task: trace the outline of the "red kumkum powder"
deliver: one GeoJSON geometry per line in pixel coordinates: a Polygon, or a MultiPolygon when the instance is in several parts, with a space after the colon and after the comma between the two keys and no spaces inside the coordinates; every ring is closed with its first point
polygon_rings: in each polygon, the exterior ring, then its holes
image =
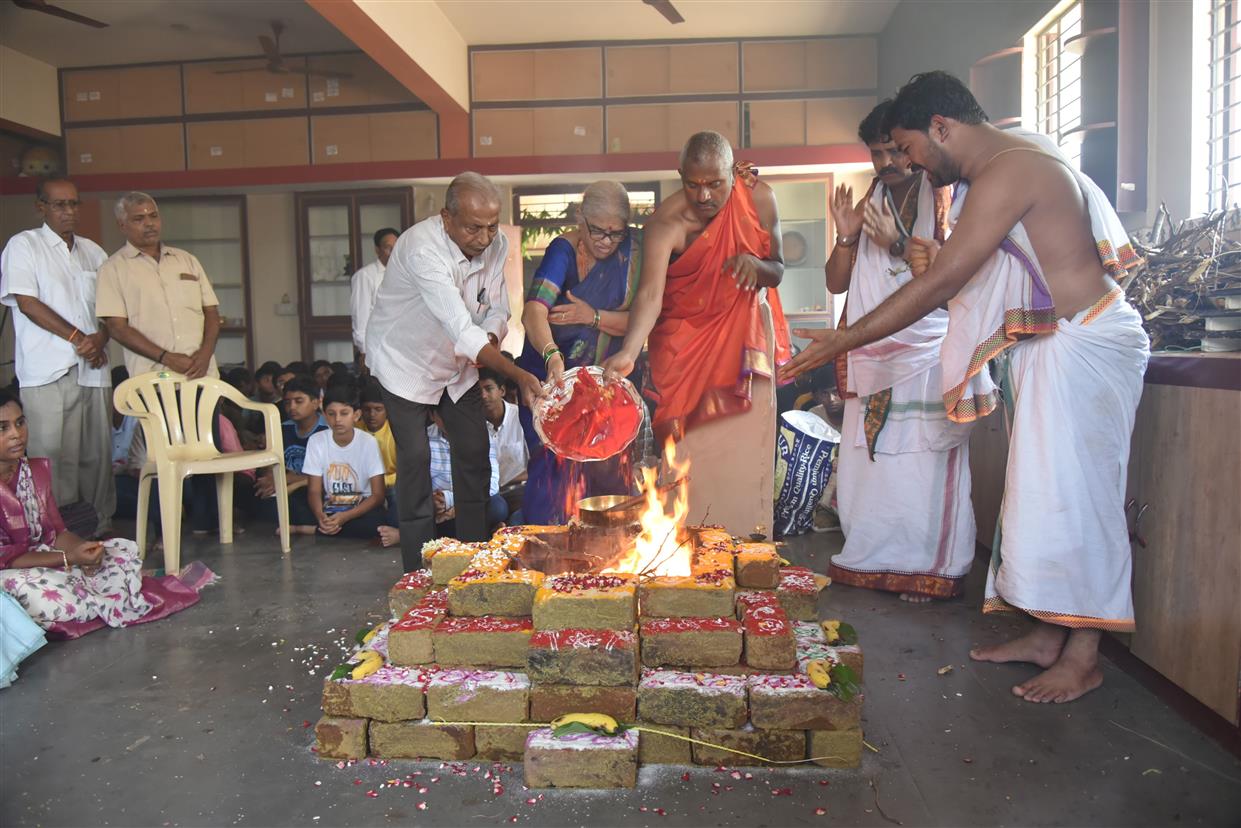
{"type": "Polygon", "coordinates": [[[642,415],[629,395],[623,392],[618,385],[602,387],[590,372],[583,370],[578,373],[569,400],[556,412],[542,422],[542,429],[549,442],[562,452],[589,459],[605,459],[618,453],[638,430],[642,415]]]}

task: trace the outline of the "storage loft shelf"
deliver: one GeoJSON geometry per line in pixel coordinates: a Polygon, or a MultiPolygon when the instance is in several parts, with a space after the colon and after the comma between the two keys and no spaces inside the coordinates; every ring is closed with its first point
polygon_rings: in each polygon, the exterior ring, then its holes
{"type": "MultiPolygon", "coordinates": [[[[458,158],[395,162],[365,162],[275,167],[79,175],[74,178],[80,192],[183,189],[187,190],[339,182],[381,182],[423,178],[452,178],[465,166],[486,176],[567,173],[591,174],[675,170],[679,164],[678,152],[664,151],[567,156],[513,156],[465,159],[458,158]]],[[[759,167],[870,163],[869,154],[865,147],[855,142],[841,144],[810,146],[750,148],[744,150],[744,157],[759,167]]],[[[28,177],[9,176],[0,178],[0,195],[34,193],[36,180],[28,177]]]]}
{"type": "Polygon", "coordinates": [[[1072,140],[1079,141],[1083,140],[1088,133],[1106,130],[1114,130],[1117,126],[1116,121],[1110,121],[1088,124],[1084,124],[1065,133],[1062,137],[1072,140]]]}
{"type": "Polygon", "coordinates": [[[1118,31],[1117,26],[1096,29],[1078,34],[1063,40],[1062,45],[1065,50],[1074,54],[1081,55],[1090,41],[1100,39],[1104,37],[1116,35],[1118,31]]]}

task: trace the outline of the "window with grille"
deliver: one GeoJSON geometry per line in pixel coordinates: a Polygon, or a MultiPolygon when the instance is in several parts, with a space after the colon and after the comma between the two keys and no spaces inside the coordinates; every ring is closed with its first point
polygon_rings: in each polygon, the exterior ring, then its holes
{"type": "Polygon", "coordinates": [[[1241,0],[1210,0],[1209,97],[1208,168],[1208,206],[1213,210],[1225,208],[1236,203],[1241,195],[1241,24],[1241,0]]]}
{"type": "Polygon", "coordinates": [[[1082,33],[1082,8],[1080,2],[1073,2],[1065,7],[1041,28],[1034,32],[1036,83],[1035,95],[1036,107],[1036,129],[1056,141],[1062,151],[1075,166],[1080,166],[1081,155],[1082,99],[1082,61],[1080,52],[1066,47],[1066,42],[1082,33]]]}

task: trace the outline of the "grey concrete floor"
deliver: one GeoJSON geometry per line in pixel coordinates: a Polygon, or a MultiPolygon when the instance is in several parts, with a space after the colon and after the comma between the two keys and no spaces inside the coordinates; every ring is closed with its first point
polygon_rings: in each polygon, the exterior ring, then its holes
{"type": "MultiPolygon", "coordinates": [[[[866,653],[865,735],[871,746],[859,771],[683,768],[643,768],[635,791],[524,791],[520,766],[392,762],[339,767],[316,758],[310,749],[325,668],[336,664],[355,630],[384,616],[386,588],[400,573],[396,554],[347,540],[297,539],[292,556],[282,559],[275,542],[255,527],[230,548],[187,537],[183,560],[203,559],[223,577],[204,592],[200,604],[167,620],[130,629],[99,631],[75,642],[50,644],[22,664],[16,685],[0,693],[0,825],[493,825],[735,825],[1140,826],[1241,824],[1241,764],[1109,662],[1104,687],[1070,706],[1035,706],[1012,697],[1008,689],[1034,668],[970,664],[967,648],[1013,635],[1022,622],[980,616],[981,564],[964,600],[913,607],[889,595],[832,585],[819,600],[822,615],[847,619],[858,628],[866,653]]],[[[791,541],[787,557],[823,572],[840,535],[811,535],[791,541]]]]}

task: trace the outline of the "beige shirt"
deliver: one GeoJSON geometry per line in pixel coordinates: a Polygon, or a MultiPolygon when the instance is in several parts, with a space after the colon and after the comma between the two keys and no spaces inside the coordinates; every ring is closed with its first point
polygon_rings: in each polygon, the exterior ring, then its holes
{"type": "MultiPolygon", "coordinates": [[[[199,348],[203,342],[204,307],[218,306],[218,300],[202,267],[196,257],[186,251],[166,245],[161,246],[159,263],[127,242],[123,248],[111,256],[99,269],[96,299],[96,315],[100,318],[121,317],[161,349],[187,355],[199,348]]],[[[124,354],[126,366],[131,376],[163,368],[157,363],[126,348],[124,354]]],[[[213,355],[207,374],[218,378],[218,368],[213,355]]]]}

